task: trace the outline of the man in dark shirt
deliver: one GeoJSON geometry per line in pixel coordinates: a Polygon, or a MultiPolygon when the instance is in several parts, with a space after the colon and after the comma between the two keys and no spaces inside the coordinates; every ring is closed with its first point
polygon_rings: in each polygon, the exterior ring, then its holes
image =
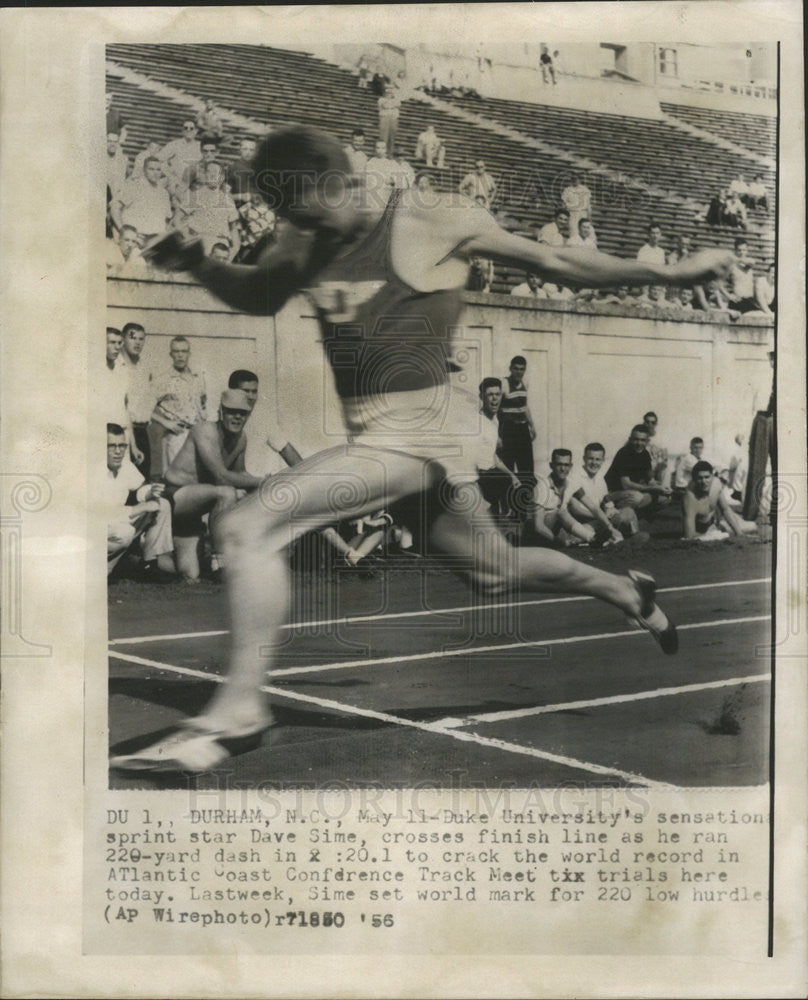
{"type": "Polygon", "coordinates": [[[648,518],[666,507],[670,503],[671,491],[652,478],[652,460],[647,448],[649,440],[648,428],[643,424],[633,426],[628,443],[618,450],[606,475],[606,482],[610,492],[608,496],[618,509],[629,507],[642,512],[642,516],[648,518]]]}

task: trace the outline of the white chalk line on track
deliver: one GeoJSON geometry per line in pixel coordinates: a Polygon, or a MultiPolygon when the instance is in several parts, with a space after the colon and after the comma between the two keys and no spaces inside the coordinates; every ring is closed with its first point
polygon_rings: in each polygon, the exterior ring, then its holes
{"type": "MultiPolygon", "coordinates": [[[[486,611],[510,607],[516,608],[530,606],[589,601],[597,599],[589,596],[574,596],[570,597],[535,599],[516,602],[503,602],[404,612],[357,616],[288,623],[281,626],[285,630],[311,628],[337,624],[349,625],[377,621],[390,621],[400,619],[477,611],[481,610],[486,611]]],[[[140,636],[110,640],[109,646],[128,645],[165,640],[172,640],[220,636],[229,634],[229,630],[214,630],[183,633],[140,636]]],[[[694,585],[688,585],[658,589],[660,594],[771,583],[771,577],[765,578],[706,583],[694,585]]]]}
{"type": "MultiPolygon", "coordinates": [[[[450,658],[522,648],[522,649],[572,644],[624,637],[635,637],[647,634],[642,629],[633,628],[626,630],[544,640],[521,641],[512,643],[467,647],[449,650],[435,650],[423,653],[403,654],[378,658],[368,658],[299,667],[284,668],[268,672],[268,676],[276,678],[360,667],[379,666],[401,663],[450,658]]],[[[768,614],[678,625],[678,631],[739,624],[770,620],[768,614]]],[[[159,668],[167,668],[164,663],[130,654],[111,650],[109,656],[124,661],[159,668]]]]}
{"type": "MultiPolygon", "coordinates": [[[[260,688],[265,693],[291,701],[300,702],[335,711],[344,715],[352,715],[371,719],[388,724],[414,729],[507,752],[523,755],[609,778],[620,778],[627,782],[651,788],[672,789],[677,787],[666,783],[659,783],[638,774],[604,766],[502,740],[486,737],[445,726],[435,722],[420,722],[373,710],[348,705],[332,700],[285,690],[269,685],[264,685],[260,688]]],[[[158,664],[162,669],[219,683],[224,683],[224,677],[191,668],[180,667],[167,664],[158,664]]],[[[114,658],[140,660],[113,653],[114,658]]],[[[155,666],[153,661],[146,661],[155,666]]]]}
{"type": "Polygon", "coordinates": [[[516,719],[593,707],[600,707],[670,696],[679,695],[745,684],[767,682],[771,680],[771,673],[729,678],[718,681],[664,688],[613,696],[562,703],[551,704],[519,709],[454,718],[448,717],[437,721],[444,729],[483,723],[487,724],[516,719]]]}

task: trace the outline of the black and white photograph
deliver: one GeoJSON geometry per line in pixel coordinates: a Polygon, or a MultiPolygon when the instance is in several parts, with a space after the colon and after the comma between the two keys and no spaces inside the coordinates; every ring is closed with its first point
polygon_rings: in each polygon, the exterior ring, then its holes
{"type": "Polygon", "coordinates": [[[223,768],[234,787],[344,784],[383,787],[756,786],[768,781],[775,399],[778,52],[774,44],[617,40],[585,44],[319,44],[304,52],[279,44],[109,44],[105,50],[107,310],[105,384],[108,518],[110,788],[219,786],[223,768]]]}

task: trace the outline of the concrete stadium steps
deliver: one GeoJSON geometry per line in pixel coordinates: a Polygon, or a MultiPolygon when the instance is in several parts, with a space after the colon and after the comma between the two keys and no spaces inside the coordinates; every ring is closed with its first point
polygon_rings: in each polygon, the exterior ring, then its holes
{"type": "MultiPolygon", "coordinates": [[[[704,131],[729,140],[760,156],[774,157],[776,149],[776,119],[768,116],[699,108],[662,102],[661,107],[664,112],[704,131]]],[[[750,165],[747,174],[755,172],[750,165]]]]}

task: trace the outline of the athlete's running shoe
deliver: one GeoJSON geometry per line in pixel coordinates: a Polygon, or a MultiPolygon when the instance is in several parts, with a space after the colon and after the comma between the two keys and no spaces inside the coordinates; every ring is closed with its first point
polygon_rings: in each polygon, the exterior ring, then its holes
{"type": "Polygon", "coordinates": [[[639,615],[629,619],[640,627],[646,630],[655,638],[663,652],[668,655],[674,655],[678,650],[678,638],[675,625],[655,602],[656,588],[656,583],[650,575],[638,570],[630,570],[628,575],[637,588],[641,601],[641,610],[639,615]]]}

